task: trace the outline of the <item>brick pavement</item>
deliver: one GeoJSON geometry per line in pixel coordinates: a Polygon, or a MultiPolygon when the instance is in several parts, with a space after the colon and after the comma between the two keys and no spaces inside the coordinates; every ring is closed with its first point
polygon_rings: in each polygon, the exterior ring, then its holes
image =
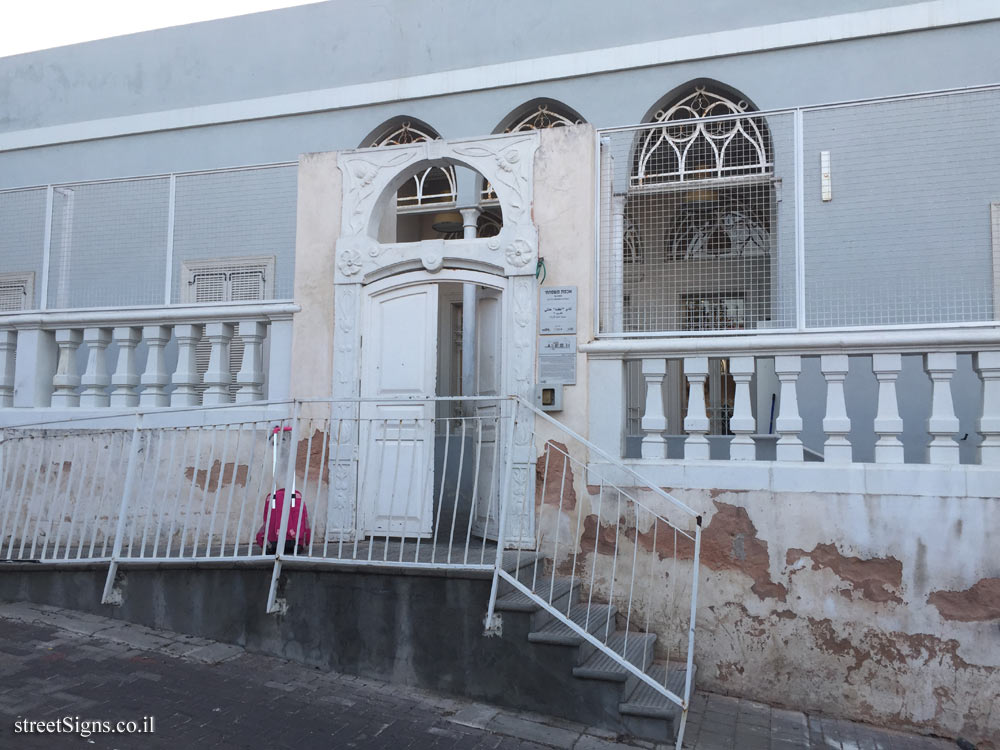
{"type": "MultiPolygon", "coordinates": [[[[151,748],[231,750],[339,748],[409,750],[529,750],[553,747],[584,750],[654,746],[644,742],[618,743],[609,732],[543,716],[510,711],[401,686],[319,670],[280,659],[248,653],[237,647],[38,604],[0,604],[0,748],[19,750],[78,748],[151,748]],[[142,721],[148,715],[155,716],[155,734],[115,735],[96,733],[84,739],[73,734],[13,734],[15,720],[86,719],[142,721]]],[[[699,693],[694,698],[685,746],[697,750],[786,750],[803,748],[833,750],[939,750],[956,747],[953,743],[881,731],[847,722],[824,719],[721,696],[699,693]]]]}

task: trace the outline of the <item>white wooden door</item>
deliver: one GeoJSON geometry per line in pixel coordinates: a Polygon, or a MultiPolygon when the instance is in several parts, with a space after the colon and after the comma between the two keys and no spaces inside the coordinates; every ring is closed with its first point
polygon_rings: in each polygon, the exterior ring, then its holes
{"type": "Polygon", "coordinates": [[[359,473],[359,514],[364,535],[383,534],[394,537],[430,537],[432,530],[433,459],[433,429],[434,403],[430,401],[408,403],[399,399],[434,397],[436,381],[438,292],[436,283],[426,283],[388,290],[367,297],[363,333],[361,395],[363,399],[361,406],[361,449],[359,473]]]}
{"type": "MultiPolygon", "coordinates": [[[[480,435],[480,452],[474,493],[473,530],[477,535],[497,539],[500,475],[502,469],[503,433],[499,421],[500,401],[476,401],[475,406],[476,428],[480,435]]],[[[502,323],[501,296],[499,290],[478,286],[476,298],[475,396],[502,396],[501,364],[502,360],[502,323]]]]}

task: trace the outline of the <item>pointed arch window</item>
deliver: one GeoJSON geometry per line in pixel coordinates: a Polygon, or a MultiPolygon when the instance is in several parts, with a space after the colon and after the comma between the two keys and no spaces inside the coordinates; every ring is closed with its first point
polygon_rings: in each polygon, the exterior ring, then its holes
{"type": "Polygon", "coordinates": [[[761,118],[748,114],[749,104],[745,99],[732,99],[701,86],[670,106],[655,113],[653,122],[662,124],[643,133],[631,177],[632,186],[641,187],[703,179],[720,179],[770,174],[773,170],[773,159],[766,125],[761,118]]]}

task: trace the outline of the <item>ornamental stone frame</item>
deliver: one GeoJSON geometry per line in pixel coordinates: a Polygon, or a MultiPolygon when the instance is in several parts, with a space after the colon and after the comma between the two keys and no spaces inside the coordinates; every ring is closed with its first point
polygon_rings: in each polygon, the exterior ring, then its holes
{"type": "MultiPolygon", "coordinates": [[[[423,270],[433,275],[443,267],[488,272],[498,277],[503,289],[503,339],[505,348],[503,381],[505,393],[533,401],[537,317],[536,262],[538,255],[538,232],[532,221],[534,162],[540,139],[537,131],[450,141],[438,140],[398,146],[341,151],[336,162],[343,175],[341,229],[335,250],[335,303],[333,399],[355,399],[360,396],[361,360],[361,312],[365,297],[364,286],[372,281],[406,271],[423,270]],[[387,209],[394,209],[397,189],[416,172],[444,164],[467,167],[481,174],[493,187],[501,208],[504,226],[495,237],[396,243],[379,243],[378,230],[387,209]]],[[[345,538],[354,534],[356,526],[358,461],[357,404],[349,401],[333,404],[332,419],[343,419],[341,439],[352,448],[332,462],[332,495],[330,505],[330,531],[345,538]],[[351,434],[344,436],[343,427],[349,425],[351,434]]],[[[508,546],[534,546],[534,498],[528,496],[535,460],[531,448],[533,428],[523,411],[512,441],[513,463],[511,483],[516,501],[510,503],[507,524],[508,546]]]]}

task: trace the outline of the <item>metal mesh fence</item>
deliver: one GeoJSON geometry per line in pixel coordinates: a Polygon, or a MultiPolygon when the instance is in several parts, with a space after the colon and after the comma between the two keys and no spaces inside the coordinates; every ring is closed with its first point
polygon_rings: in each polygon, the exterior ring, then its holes
{"type": "Polygon", "coordinates": [[[805,310],[807,327],[921,324],[993,320],[994,269],[990,235],[990,202],[1000,199],[1000,151],[997,146],[1000,117],[1000,90],[988,90],[809,111],[804,113],[805,192],[805,310]],[[829,153],[829,200],[823,200],[820,154],[829,153]]]}
{"type": "Polygon", "coordinates": [[[172,302],[182,302],[188,300],[182,285],[192,283],[182,271],[186,262],[219,259],[248,259],[271,258],[274,262],[268,272],[275,274],[273,279],[260,278],[256,270],[261,263],[253,264],[253,274],[242,273],[240,263],[220,268],[220,282],[227,300],[245,299],[248,295],[240,293],[248,280],[271,292],[277,298],[292,297],[295,239],[297,169],[293,164],[234,171],[182,175],[177,177],[174,234],[172,302]]]}
{"type": "Polygon", "coordinates": [[[46,189],[40,188],[25,190],[0,192],[0,276],[9,275],[33,274],[33,289],[29,299],[20,300],[20,305],[11,304],[2,306],[4,310],[29,309],[37,305],[39,299],[44,245],[46,202],[46,189]]]}
{"type": "Polygon", "coordinates": [[[0,191],[0,312],[44,308],[56,309],[151,305],[200,301],[236,301],[291,297],[293,288],[297,168],[293,163],[177,175],[172,202],[170,175],[0,191]],[[185,294],[184,286],[197,273],[204,279],[214,272],[221,280],[218,294],[185,294]],[[47,193],[51,190],[52,208],[48,236],[46,230],[47,193]],[[42,299],[46,248],[48,252],[47,299],[42,299]],[[169,266],[171,278],[169,296],[166,287],[169,266]],[[185,275],[186,263],[195,269],[185,275]],[[13,299],[15,291],[26,299],[13,299]]]}
{"type": "Polygon", "coordinates": [[[50,308],[67,308],[155,304],[163,302],[166,269],[169,196],[169,178],[150,179],[68,185],[54,187],[50,253],[48,303],[50,308]]]}
{"type": "Polygon", "coordinates": [[[995,147],[997,122],[1000,118],[1000,87],[805,109],[801,110],[801,134],[796,132],[796,112],[746,113],[725,117],[666,121],[601,133],[600,280],[600,333],[632,335],[705,331],[943,324],[995,320],[996,255],[990,222],[991,205],[1000,201],[1000,154],[995,147]],[[798,158],[801,162],[801,185],[796,181],[798,158]]]}
{"type": "Polygon", "coordinates": [[[792,117],[786,113],[766,117],[755,115],[664,122],[605,134],[602,139],[601,305],[603,333],[634,333],[670,331],[740,330],[787,327],[794,324],[794,213],[782,200],[792,174],[792,117]]]}

